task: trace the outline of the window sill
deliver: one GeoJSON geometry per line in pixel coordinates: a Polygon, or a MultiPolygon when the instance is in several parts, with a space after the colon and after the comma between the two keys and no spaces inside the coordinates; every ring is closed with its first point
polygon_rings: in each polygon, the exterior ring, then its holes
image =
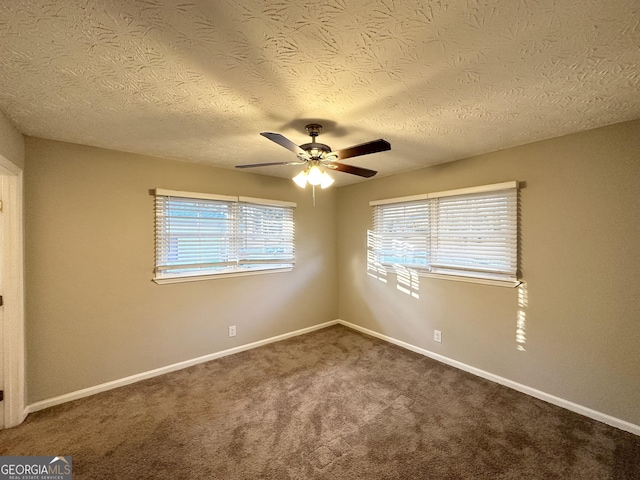
{"type": "Polygon", "coordinates": [[[428,271],[426,269],[397,264],[382,264],[377,262],[368,266],[367,271],[372,270],[384,270],[387,274],[394,273],[400,276],[416,276],[420,277],[462,282],[482,284],[510,288],[516,288],[523,282],[515,279],[507,279],[501,278],[495,274],[493,279],[489,273],[486,277],[475,276],[470,273],[466,275],[458,272],[428,271]]]}
{"type": "Polygon", "coordinates": [[[454,281],[480,284],[511,288],[517,287],[523,282],[518,280],[502,280],[486,279],[474,277],[461,276],[445,274],[418,272],[418,276],[422,277],[454,281]]]}
{"type": "Polygon", "coordinates": [[[293,270],[293,266],[285,268],[262,270],[235,272],[201,275],[182,276],[170,277],[157,277],[152,279],[153,282],[157,284],[168,284],[201,281],[218,279],[223,278],[250,276],[269,274],[278,273],[289,272],[293,270]]]}

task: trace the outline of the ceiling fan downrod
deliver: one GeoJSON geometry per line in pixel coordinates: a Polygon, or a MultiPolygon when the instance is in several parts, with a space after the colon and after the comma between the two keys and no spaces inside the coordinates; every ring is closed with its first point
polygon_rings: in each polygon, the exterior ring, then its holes
{"type": "Polygon", "coordinates": [[[319,124],[312,123],[305,126],[308,133],[311,138],[311,142],[306,144],[300,145],[300,149],[305,150],[312,160],[323,160],[327,154],[331,152],[331,148],[327,145],[317,142],[316,143],[316,138],[319,134],[322,128],[323,127],[319,124]]]}

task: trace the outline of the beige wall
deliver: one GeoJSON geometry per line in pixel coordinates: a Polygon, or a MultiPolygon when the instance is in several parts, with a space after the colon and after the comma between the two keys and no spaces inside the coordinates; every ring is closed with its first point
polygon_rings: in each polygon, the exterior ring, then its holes
{"type": "Polygon", "coordinates": [[[0,111],[0,154],[17,166],[24,169],[25,146],[23,137],[8,118],[0,111]]]}
{"type": "Polygon", "coordinates": [[[28,404],[37,401],[325,322],[337,318],[336,190],[322,191],[315,209],[311,204],[311,191],[299,189],[288,180],[33,138],[26,139],[25,200],[27,356],[28,404]],[[154,259],[154,221],[153,198],[148,191],[156,187],[190,191],[280,199],[296,202],[296,266],[293,272],[164,285],[151,282],[154,259]],[[237,338],[227,338],[227,326],[237,324],[237,338]]]}
{"type": "Polygon", "coordinates": [[[339,189],[339,318],[497,375],[640,426],[640,295],[637,290],[640,283],[640,120],[484,155],[339,189]],[[420,277],[418,300],[398,290],[393,273],[386,284],[366,274],[366,232],[371,226],[371,200],[508,181],[526,182],[521,191],[521,269],[527,291],[420,277]],[[516,325],[520,309],[526,318],[524,351],[517,348],[516,325]],[[443,344],[432,342],[434,328],[442,331],[443,344]],[[519,292],[528,298],[528,305],[519,308],[519,292]]]}

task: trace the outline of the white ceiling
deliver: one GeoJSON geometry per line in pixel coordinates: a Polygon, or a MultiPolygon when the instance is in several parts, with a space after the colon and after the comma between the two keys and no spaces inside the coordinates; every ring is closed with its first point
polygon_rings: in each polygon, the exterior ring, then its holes
{"type": "MultiPolygon", "coordinates": [[[[382,176],[640,117],[640,3],[636,0],[449,0],[330,0],[326,1],[244,0],[0,0],[0,109],[27,135],[232,168],[237,164],[296,160],[292,153],[258,135],[262,131],[280,132],[299,145],[309,141],[303,126],[313,119],[326,127],[318,140],[336,150],[381,137],[391,142],[392,151],[349,159],[348,163],[375,170],[382,176]]],[[[256,168],[251,172],[290,177],[301,167],[256,168]]],[[[360,177],[336,172],[337,186],[360,181],[360,177]]]]}

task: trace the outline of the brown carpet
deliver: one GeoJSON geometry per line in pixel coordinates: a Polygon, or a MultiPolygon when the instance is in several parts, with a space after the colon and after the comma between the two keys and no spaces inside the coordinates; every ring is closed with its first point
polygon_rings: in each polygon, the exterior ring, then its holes
{"type": "Polygon", "coordinates": [[[346,328],[335,326],[31,414],[21,426],[0,432],[0,455],[73,455],[74,479],[412,479],[640,479],[640,438],[346,328]]]}

